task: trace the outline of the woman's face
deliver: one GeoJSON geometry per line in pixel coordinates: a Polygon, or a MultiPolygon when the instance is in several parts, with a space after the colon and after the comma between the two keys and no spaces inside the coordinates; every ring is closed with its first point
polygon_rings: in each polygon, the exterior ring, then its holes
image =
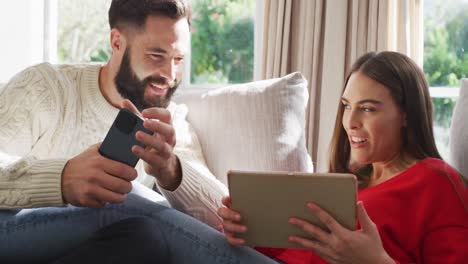
{"type": "Polygon", "coordinates": [[[399,156],[402,143],[402,127],[405,126],[405,115],[396,104],[391,95],[388,88],[359,72],[352,74],[348,82],[342,97],[342,102],[344,109],[342,123],[347,134],[351,149],[351,161],[363,164],[367,164],[379,162],[390,162],[399,156]]]}

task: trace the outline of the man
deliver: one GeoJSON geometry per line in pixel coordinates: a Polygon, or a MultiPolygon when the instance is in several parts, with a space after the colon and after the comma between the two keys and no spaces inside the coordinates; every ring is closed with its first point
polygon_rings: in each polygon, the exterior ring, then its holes
{"type": "Polygon", "coordinates": [[[0,92],[0,209],[0,259],[28,258],[45,260],[79,244],[97,230],[116,221],[135,216],[152,216],[165,210],[156,204],[141,206],[141,198],[132,192],[145,193],[157,200],[161,200],[157,194],[146,187],[159,189],[173,207],[189,214],[212,226],[220,225],[216,211],[221,205],[221,198],[227,194],[227,189],[206,167],[198,140],[193,130],[185,120],[187,109],[169,101],[180,83],[184,56],[189,47],[190,8],[184,0],[113,0],[109,11],[111,58],[105,66],[87,65],[78,66],[41,64],[28,68],[14,77],[0,92]],[[117,114],[123,106],[145,117],[144,127],[154,132],[153,136],[140,132],[136,138],[148,147],[144,149],[134,145],[132,152],[142,160],[136,169],[101,156],[97,150],[117,114]]]}

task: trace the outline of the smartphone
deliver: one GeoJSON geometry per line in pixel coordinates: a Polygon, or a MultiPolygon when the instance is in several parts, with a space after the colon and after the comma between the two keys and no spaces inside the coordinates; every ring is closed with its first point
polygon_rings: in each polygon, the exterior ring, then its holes
{"type": "Polygon", "coordinates": [[[131,150],[132,146],[137,145],[145,148],[144,144],[135,139],[136,132],[141,131],[151,135],[153,134],[152,132],[143,127],[143,120],[128,109],[122,108],[119,112],[107,134],[99,149],[100,154],[110,159],[127,164],[130,166],[135,167],[139,159],[137,156],[133,154],[131,150]]]}

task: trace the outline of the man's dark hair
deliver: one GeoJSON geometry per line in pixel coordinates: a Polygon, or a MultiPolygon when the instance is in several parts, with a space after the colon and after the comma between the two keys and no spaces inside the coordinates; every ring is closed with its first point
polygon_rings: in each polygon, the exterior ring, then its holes
{"type": "Polygon", "coordinates": [[[131,27],[138,30],[143,28],[144,25],[148,16],[156,15],[160,15],[175,19],[187,18],[188,24],[191,25],[191,8],[188,0],[113,0],[108,13],[109,17],[109,24],[111,29],[116,28],[123,30],[128,27],[131,27]]]}

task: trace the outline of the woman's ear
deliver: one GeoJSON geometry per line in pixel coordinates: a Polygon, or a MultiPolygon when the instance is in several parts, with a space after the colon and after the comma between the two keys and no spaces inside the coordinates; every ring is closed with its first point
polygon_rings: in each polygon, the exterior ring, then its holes
{"type": "Polygon", "coordinates": [[[407,117],[406,113],[402,112],[402,126],[405,127],[407,126],[407,117]]]}

